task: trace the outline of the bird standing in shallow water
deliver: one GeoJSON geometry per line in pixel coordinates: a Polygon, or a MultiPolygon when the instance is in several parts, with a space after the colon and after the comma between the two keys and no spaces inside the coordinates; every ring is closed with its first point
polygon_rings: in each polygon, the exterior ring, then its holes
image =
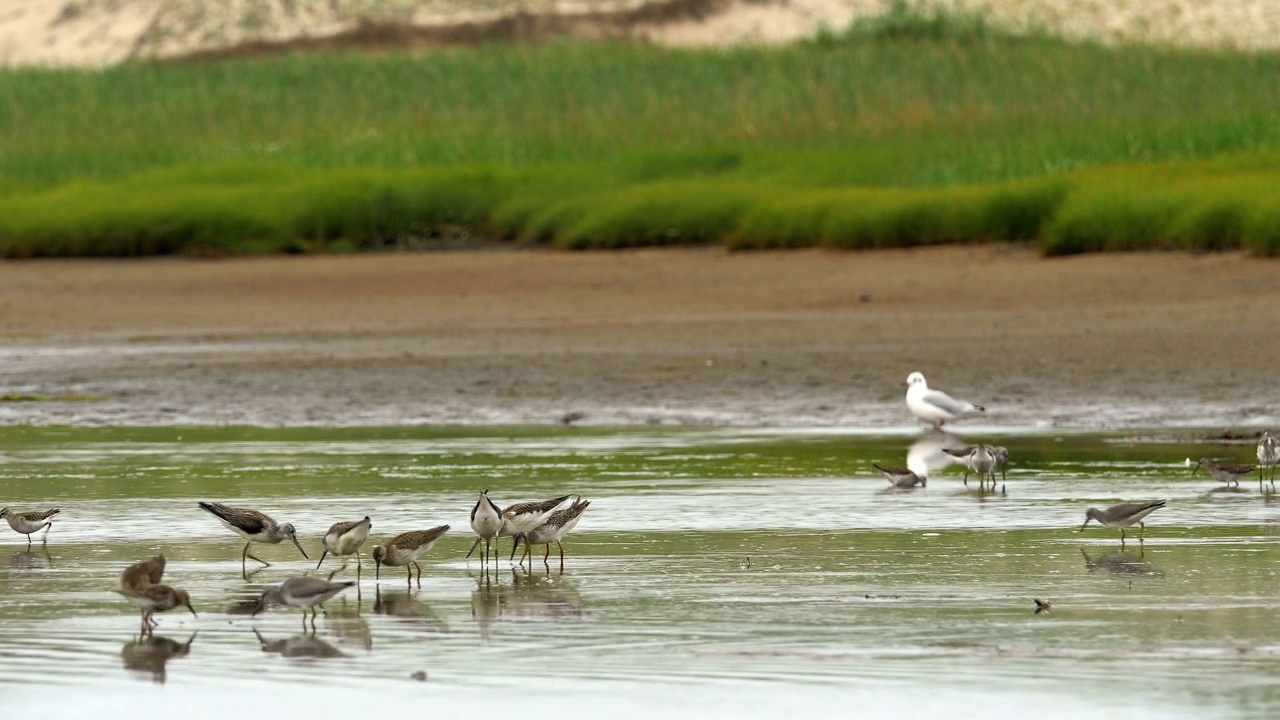
{"type": "Polygon", "coordinates": [[[1270,469],[1270,483],[1274,486],[1276,467],[1280,462],[1280,440],[1271,435],[1269,431],[1264,431],[1257,446],[1256,452],[1259,462],[1259,468],[1260,481],[1265,469],[1270,469]]]}
{"type": "Polygon", "coordinates": [[[545,545],[544,564],[548,564],[550,543],[556,543],[560,552],[560,568],[562,573],[564,566],[564,551],[561,541],[578,523],[582,514],[590,504],[590,501],[583,501],[579,498],[568,508],[554,512],[536,526],[524,534],[526,549],[525,553],[529,558],[532,566],[532,546],[539,544],[545,545]]]}
{"type": "Polygon", "coordinates": [[[540,522],[544,516],[569,499],[570,495],[566,495],[543,501],[533,501],[514,504],[505,508],[502,512],[503,523],[497,537],[514,536],[513,548],[508,561],[514,560],[514,555],[521,541],[522,536],[540,522]]]}
{"type": "Polygon", "coordinates": [[[873,463],[872,467],[882,474],[891,485],[896,488],[912,488],[917,485],[924,486],[927,482],[927,478],[918,474],[907,468],[891,467],[883,466],[873,463]]]}
{"type": "Polygon", "coordinates": [[[1143,519],[1151,513],[1166,506],[1165,500],[1150,502],[1121,503],[1102,510],[1090,507],[1086,512],[1086,519],[1078,531],[1083,531],[1091,519],[1105,526],[1118,529],[1121,533],[1122,545],[1125,539],[1125,529],[1135,524],[1140,525],[1140,542],[1145,528],[1143,519]]]}
{"type": "Polygon", "coordinates": [[[1258,466],[1214,462],[1206,458],[1201,458],[1194,469],[1193,474],[1203,468],[1214,480],[1238,487],[1240,479],[1256,470],[1258,466]]]}
{"type": "Polygon", "coordinates": [[[910,412],[919,418],[931,422],[935,429],[941,429],[946,421],[975,412],[985,412],[985,408],[966,401],[956,399],[941,391],[930,389],[924,376],[919,372],[912,372],[903,385],[907,388],[906,403],[910,412]]]}
{"type": "Polygon", "coordinates": [[[327,554],[332,554],[345,557],[354,553],[357,559],[358,576],[361,569],[361,563],[359,549],[367,539],[371,525],[371,518],[367,516],[361,520],[336,523],[330,527],[322,540],[323,553],[315,569],[320,568],[327,554]]]}
{"type": "Polygon", "coordinates": [[[214,502],[200,501],[199,506],[216,517],[234,532],[247,540],[242,555],[242,573],[246,558],[251,558],[267,567],[271,564],[249,553],[250,546],[254,542],[266,544],[278,544],[288,537],[299,550],[305,558],[309,558],[297,540],[294,526],[288,523],[280,524],[266,514],[251,509],[233,508],[214,502]]]}
{"type": "Polygon", "coordinates": [[[142,611],[142,635],[150,635],[155,622],[152,616],[156,612],[164,612],[179,606],[185,606],[193,616],[197,616],[186,591],[161,584],[156,584],[137,590],[121,590],[115,591],[142,611]]]}
{"type": "Polygon", "coordinates": [[[380,568],[383,564],[390,566],[406,566],[407,582],[412,585],[413,573],[411,568],[417,567],[417,587],[421,588],[421,568],[417,561],[419,557],[428,552],[441,537],[450,529],[450,525],[443,525],[424,531],[410,531],[394,537],[384,545],[376,546],[373,550],[373,555],[376,565],[376,577],[380,579],[380,568]]]}
{"type": "Polygon", "coordinates": [[[13,530],[28,537],[28,548],[32,543],[30,535],[44,528],[45,532],[41,543],[47,543],[48,531],[51,527],[53,517],[61,511],[57,508],[46,511],[35,511],[20,513],[14,512],[8,508],[0,509],[0,518],[4,518],[13,530]]]}
{"type": "MultiPolygon", "coordinates": [[[[492,543],[497,537],[503,525],[502,513],[489,497],[487,489],[481,493],[471,512],[471,526],[477,537],[467,555],[468,559],[483,540],[485,546],[484,562],[487,564],[492,543]]],[[[495,552],[495,564],[498,559],[495,552]]]]}
{"type": "Polygon", "coordinates": [[[316,606],[320,605],[343,590],[356,585],[355,581],[332,582],[313,577],[294,577],[286,580],[278,586],[266,589],[259,597],[252,614],[254,616],[266,609],[270,603],[303,608],[303,626],[305,631],[307,623],[307,610],[311,609],[311,628],[315,629],[316,606]]]}

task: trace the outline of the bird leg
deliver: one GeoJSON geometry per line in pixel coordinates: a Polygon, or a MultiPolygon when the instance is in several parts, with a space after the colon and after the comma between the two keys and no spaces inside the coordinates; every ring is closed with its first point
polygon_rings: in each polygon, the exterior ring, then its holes
{"type": "Polygon", "coordinates": [[[417,586],[420,590],[421,586],[421,578],[422,570],[420,564],[414,560],[413,564],[417,571],[417,586]]]}
{"type": "Polygon", "coordinates": [[[406,564],[407,580],[407,587],[412,590],[412,567],[410,564],[406,564]]]}
{"type": "Polygon", "coordinates": [[[549,542],[545,546],[544,561],[544,565],[549,565],[549,542]]]}
{"type": "Polygon", "coordinates": [[[44,527],[44,534],[42,538],[42,544],[47,544],[47,537],[49,532],[51,528],[51,522],[47,522],[44,527]]]}

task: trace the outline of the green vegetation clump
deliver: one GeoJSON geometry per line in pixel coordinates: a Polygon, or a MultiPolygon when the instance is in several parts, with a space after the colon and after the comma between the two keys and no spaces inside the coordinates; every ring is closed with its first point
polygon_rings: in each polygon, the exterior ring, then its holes
{"type": "Polygon", "coordinates": [[[0,254],[6,257],[371,250],[457,228],[486,237],[572,249],[715,242],[742,249],[799,247],[870,248],[1001,240],[1038,241],[1049,254],[1152,248],[1205,250],[1243,248],[1260,255],[1280,255],[1280,82],[1280,55],[1103,46],[999,31],[973,16],[912,14],[899,4],[888,14],[792,47],[692,50],[623,43],[498,44],[397,54],[338,53],[176,64],[131,64],[99,71],[0,70],[0,229],[0,254]]]}

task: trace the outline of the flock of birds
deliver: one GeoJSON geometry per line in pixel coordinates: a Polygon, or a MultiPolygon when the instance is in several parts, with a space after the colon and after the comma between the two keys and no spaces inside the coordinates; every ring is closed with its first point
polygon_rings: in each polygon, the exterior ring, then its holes
{"type": "MultiPolygon", "coordinates": [[[[933,424],[934,430],[940,430],[947,421],[974,413],[985,412],[985,408],[968,401],[959,400],[939,390],[931,389],[922,373],[913,371],[905,381],[907,408],[917,417],[933,424]]],[[[1280,441],[1265,430],[1256,447],[1257,464],[1219,463],[1203,457],[1196,463],[1194,473],[1204,469],[1214,480],[1236,486],[1245,477],[1257,471],[1260,487],[1269,478],[1273,489],[1277,466],[1280,462],[1280,441]]],[[[957,448],[940,448],[949,462],[965,465],[964,481],[967,486],[970,471],[978,476],[980,489],[985,488],[988,479],[993,490],[996,485],[995,475],[998,470],[1004,483],[1010,454],[1005,447],[981,444],[957,448]]],[[[1082,530],[1092,521],[1120,530],[1121,541],[1125,541],[1125,530],[1136,524],[1140,529],[1140,540],[1145,527],[1143,521],[1151,513],[1166,506],[1167,500],[1144,502],[1123,502],[1104,509],[1088,508],[1082,530]]],[[[906,489],[927,485],[929,465],[922,461],[914,462],[909,453],[907,468],[872,464],[894,488],[906,489]]]]}
{"type": "MultiPolygon", "coordinates": [[[[563,539],[574,529],[590,503],[579,497],[563,508],[569,494],[544,501],[521,502],[501,509],[483,491],[471,511],[471,527],[476,537],[467,558],[483,543],[485,564],[491,556],[498,562],[496,540],[512,536],[511,562],[522,541],[526,548],[519,562],[533,561],[532,546],[545,545],[544,564],[549,562],[551,543],[558,545],[562,572],[564,565],[563,539]]],[[[317,571],[329,554],[345,558],[342,567],[327,578],[295,576],[263,591],[253,605],[253,616],[274,604],[302,608],[305,629],[309,610],[313,630],[318,606],[357,582],[332,580],[333,574],[346,567],[346,558],[354,554],[361,571],[360,549],[367,540],[373,523],[368,515],[360,520],[334,523],[324,535],[317,571]]],[[[121,573],[118,593],[141,611],[142,635],[150,634],[156,624],[153,614],[183,607],[196,614],[187,591],[161,583],[167,560],[161,555],[130,565],[121,573]]],[[[271,565],[250,553],[253,543],[278,544],[288,538],[309,561],[291,523],[279,523],[261,511],[202,501],[198,505],[246,541],[242,554],[242,574],[248,559],[271,565]]],[[[410,589],[415,578],[420,589],[422,569],[418,562],[451,528],[448,524],[429,529],[405,532],[372,549],[378,582],[382,566],[405,568],[410,589]]],[[[911,413],[941,429],[947,421],[986,409],[929,387],[922,373],[912,372],[906,380],[906,404],[911,413]]],[[[995,487],[998,470],[1004,483],[1009,456],[1007,448],[980,444],[957,449],[942,448],[952,462],[964,464],[966,486],[969,472],[977,474],[980,488],[995,487]]],[[[1257,445],[1258,465],[1219,464],[1203,457],[1196,466],[1220,482],[1238,485],[1240,479],[1256,471],[1261,485],[1269,468],[1272,485],[1280,457],[1280,442],[1266,431],[1257,445]]],[[[1088,508],[1082,530],[1092,521],[1120,530],[1123,543],[1126,529],[1138,524],[1142,533],[1145,517],[1166,505],[1166,500],[1147,502],[1124,502],[1104,509],[1088,508]]],[[[4,507],[0,513],[14,531],[27,536],[44,531],[43,543],[59,510],[16,512],[4,507]]],[[[896,488],[908,489],[927,484],[929,467],[913,462],[909,455],[907,468],[872,465],[896,488]]]]}
{"type": "MultiPolygon", "coordinates": [[[[466,557],[470,558],[480,544],[484,543],[484,562],[499,560],[496,540],[501,537],[513,537],[510,561],[523,541],[526,549],[519,562],[533,562],[532,547],[545,545],[544,563],[549,563],[551,543],[558,546],[562,572],[564,563],[563,539],[574,529],[591,502],[577,498],[562,509],[570,494],[543,501],[521,502],[500,510],[484,490],[471,511],[471,526],[477,537],[466,557]]],[[[322,537],[322,552],[315,570],[319,570],[329,554],[345,558],[342,567],[325,579],[306,575],[293,577],[263,591],[253,604],[251,615],[255,616],[274,604],[302,608],[304,630],[310,610],[311,629],[315,629],[316,608],[342,591],[355,585],[357,581],[332,581],[333,575],[346,567],[345,557],[356,556],[358,576],[361,569],[360,550],[367,540],[373,523],[368,515],[360,520],[334,523],[322,537]]],[[[141,611],[141,635],[150,635],[155,626],[154,614],[184,607],[196,616],[188,591],[162,583],[167,560],[162,554],[129,566],[120,575],[118,594],[141,611]]],[[[250,552],[253,543],[278,544],[287,539],[309,560],[292,523],[280,523],[259,510],[230,507],[220,503],[202,501],[197,504],[246,541],[242,554],[242,574],[246,574],[247,559],[270,565],[250,552]]],[[[405,567],[409,587],[421,584],[420,560],[451,528],[447,524],[428,529],[404,532],[373,548],[376,581],[380,581],[381,566],[405,567]]],[[[30,547],[31,535],[44,530],[44,543],[58,509],[20,513],[4,508],[0,514],[16,532],[26,535],[30,547]]]]}

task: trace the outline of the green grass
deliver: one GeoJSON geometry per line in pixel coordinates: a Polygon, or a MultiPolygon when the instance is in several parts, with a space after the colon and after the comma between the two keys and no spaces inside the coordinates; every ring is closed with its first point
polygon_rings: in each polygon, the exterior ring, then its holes
{"type": "Polygon", "coordinates": [[[374,248],[455,226],[514,241],[572,248],[722,242],[739,249],[817,245],[851,248],[1038,238],[1048,253],[1155,247],[1202,249],[1246,247],[1259,254],[1279,254],[1280,55],[1073,44],[1043,36],[1011,37],[970,17],[913,15],[900,10],[800,45],[776,49],[688,50],[625,44],[500,45],[391,54],[316,54],[252,60],[116,67],[104,70],[7,70],[0,77],[0,252],[6,256],[121,255],[203,251],[239,253],[374,248]]]}

